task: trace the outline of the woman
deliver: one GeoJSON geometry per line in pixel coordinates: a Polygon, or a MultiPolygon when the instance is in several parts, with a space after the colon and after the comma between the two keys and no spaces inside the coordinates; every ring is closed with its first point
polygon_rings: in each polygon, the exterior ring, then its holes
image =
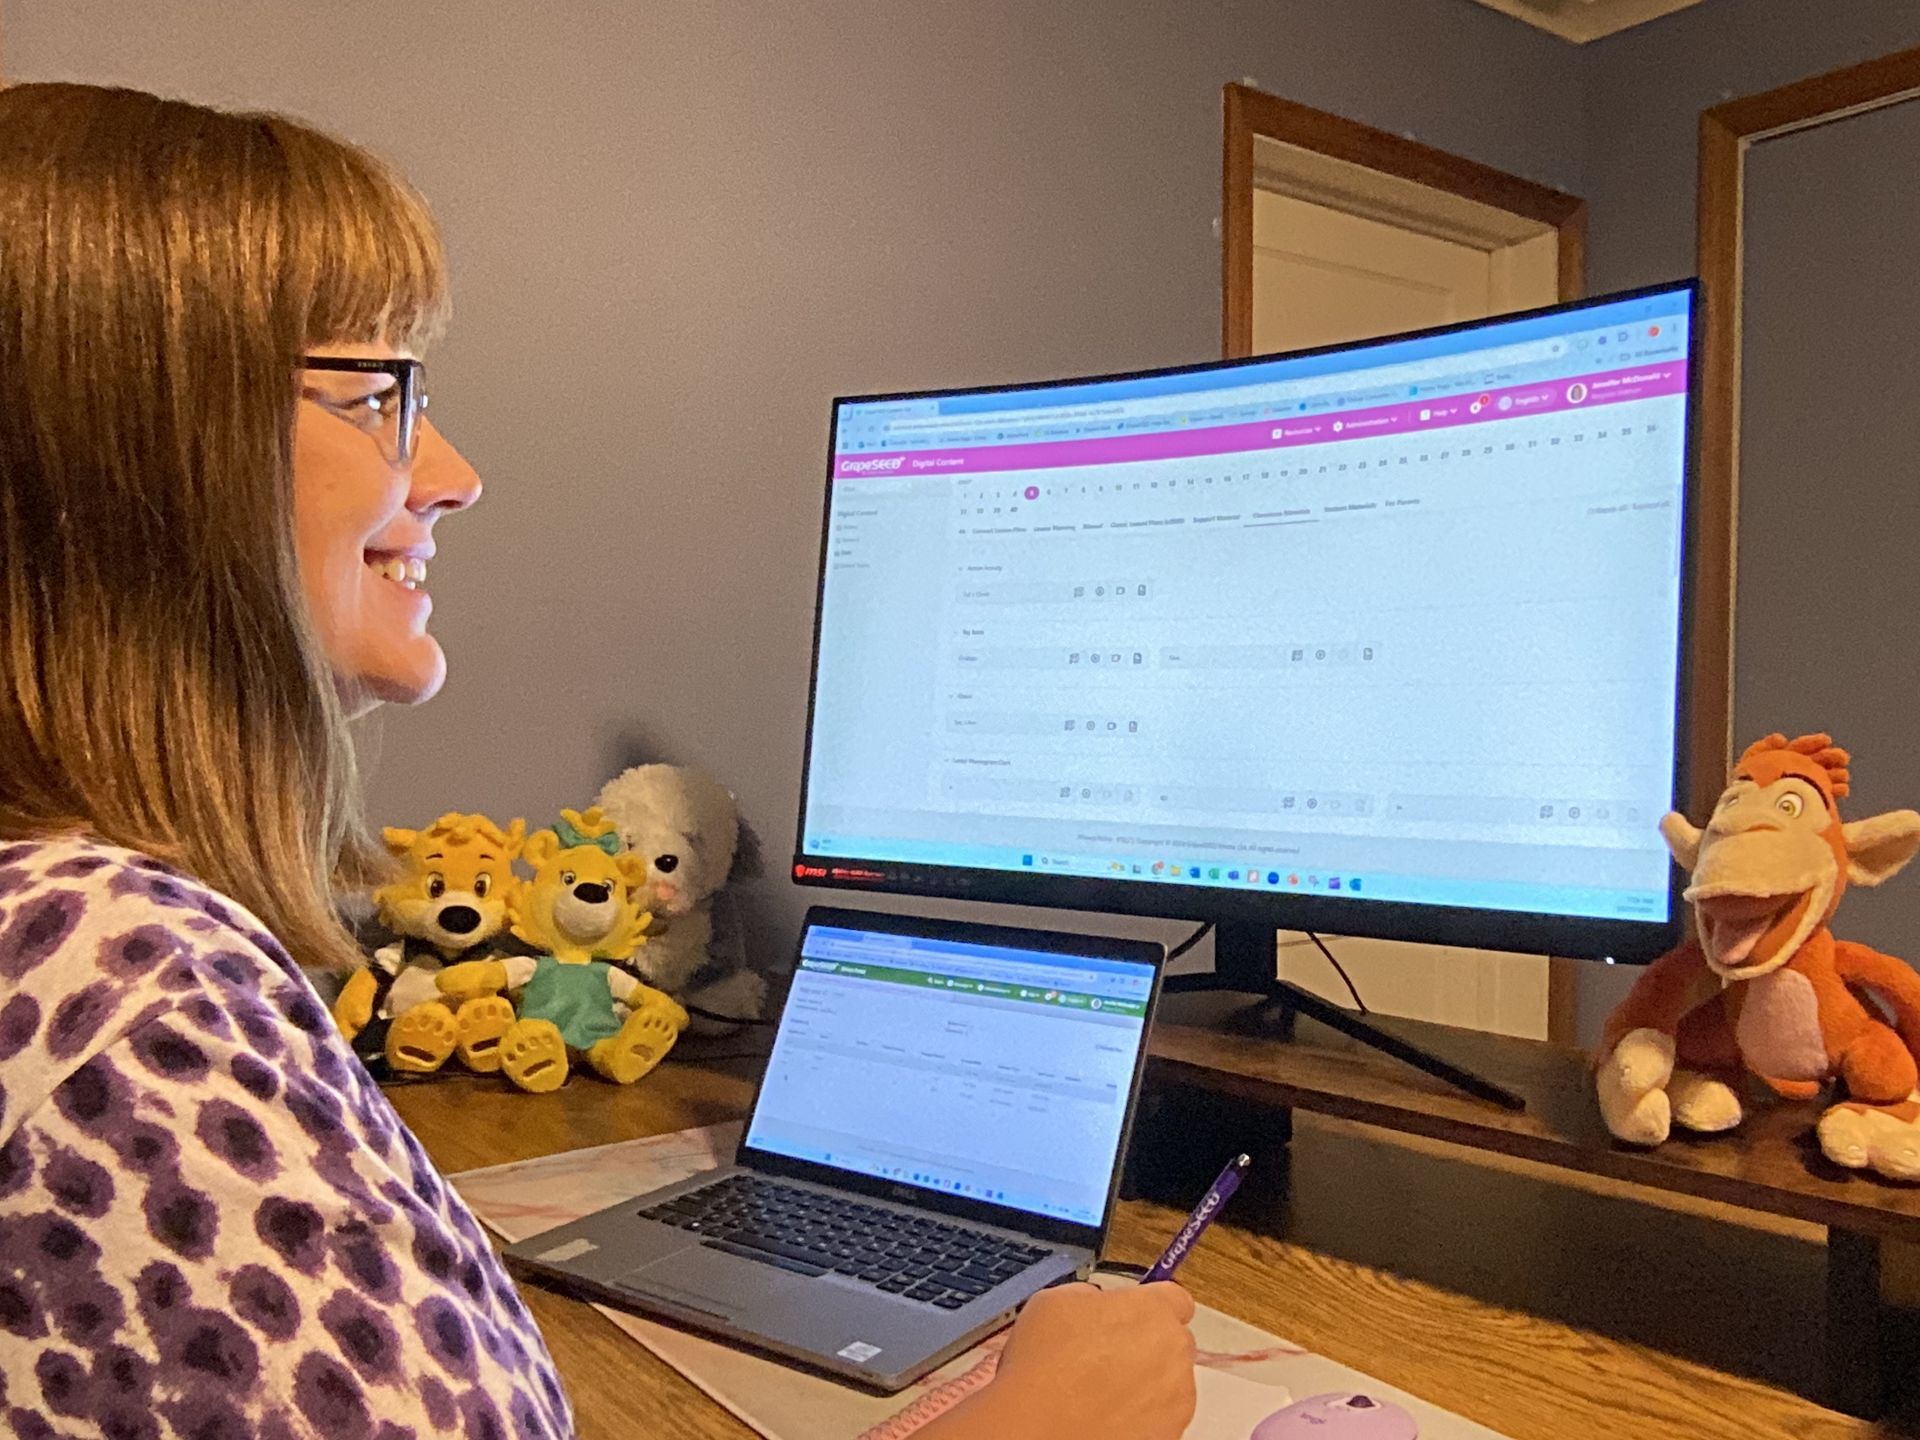
{"type": "MultiPolygon", "coordinates": [[[[445,675],[423,583],[438,520],[478,499],[480,480],[428,420],[419,357],[447,317],[439,238],[419,197],[368,154],[278,117],[230,115],[129,91],[23,85],[0,92],[0,1415],[16,1436],[561,1436],[572,1432],[567,1405],[538,1332],[475,1222],[350,1056],[295,962],[342,968],[357,958],[330,905],[330,884],[366,857],[346,718],[379,704],[430,699],[445,675]]],[[[1173,1286],[1108,1297],[1077,1286],[1035,1302],[1014,1332],[997,1382],[943,1423],[942,1440],[1059,1434],[1068,1424],[1141,1440],[1178,1434],[1193,1409],[1187,1299],[1173,1286]]]]}

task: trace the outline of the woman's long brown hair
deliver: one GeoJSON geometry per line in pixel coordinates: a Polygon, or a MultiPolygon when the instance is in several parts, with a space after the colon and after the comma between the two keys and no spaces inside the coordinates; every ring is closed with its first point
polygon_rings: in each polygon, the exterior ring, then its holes
{"type": "Polygon", "coordinates": [[[302,963],[336,967],[354,956],[329,894],[336,871],[365,852],[358,779],[340,702],[303,599],[293,543],[291,451],[299,356],[322,342],[385,341],[419,350],[446,320],[445,264],[436,230],[420,198],[370,154],[280,116],[226,113],[123,89],[24,84],[0,91],[0,834],[88,833],[168,859],[253,910],[302,963]]]}

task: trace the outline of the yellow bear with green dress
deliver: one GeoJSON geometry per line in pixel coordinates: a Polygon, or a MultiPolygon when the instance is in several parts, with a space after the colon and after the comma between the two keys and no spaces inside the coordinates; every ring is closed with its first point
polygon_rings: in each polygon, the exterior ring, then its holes
{"type": "Polygon", "coordinates": [[[521,1089],[541,1094],[563,1085],[575,1061],[583,1060],[604,1079],[631,1085],[660,1064],[688,1023],[688,1013],[670,997],[606,962],[628,959],[642,943],[651,917],[641,908],[648,862],[624,850],[616,827],[596,806],[584,812],[563,809],[560,822],[527,838],[520,858],[535,870],[532,879],[517,881],[508,905],[512,934],[543,953],[456,964],[438,975],[439,990],[453,1002],[507,992],[515,998],[518,1017],[499,1042],[500,1070],[521,1089]]]}

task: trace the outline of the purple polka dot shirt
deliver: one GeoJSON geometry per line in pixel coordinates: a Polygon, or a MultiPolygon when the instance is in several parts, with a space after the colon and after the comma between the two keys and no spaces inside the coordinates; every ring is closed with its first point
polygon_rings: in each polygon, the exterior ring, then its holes
{"type": "Polygon", "coordinates": [[[0,844],[0,1432],[24,1438],[392,1440],[540,1440],[572,1434],[571,1416],[539,1333],[474,1219],[348,1052],[321,1001],[279,945],[244,910],[155,859],[71,838],[0,844]]]}

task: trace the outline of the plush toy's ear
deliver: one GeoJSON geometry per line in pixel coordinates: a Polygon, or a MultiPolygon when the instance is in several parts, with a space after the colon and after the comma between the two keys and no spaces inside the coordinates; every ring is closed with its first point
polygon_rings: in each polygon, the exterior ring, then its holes
{"type": "Polygon", "coordinates": [[[1844,824],[1841,829],[1848,856],[1848,878],[1851,884],[1870,887],[1877,885],[1897,874],[1920,849],[1920,813],[1910,810],[1899,810],[1844,824]]]}
{"type": "Polygon", "coordinates": [[[649,863],[646,858],[630,852],[623,852],[615,858],[616,867],[626,883],[630,891],[638,891],[645,885],[649,872],[649,863]]]}
{"type": "Polygon", "coordinates": [[[1691,874],[1697,862],[1703,832],[1694,826],[1679,812],[1671,812],[1661,819],[1659,828],[1677,864],[1691,874]]]}
{"type": "Polygon", "coordinates": [[[584,812],[562,811],[563,815],[573,823],[582,834],[590,838],[596,838],[612,831],[616,828],[600,806],[596,804],[588,807],[584,812]]]}
{"type": "Polygon", "coordinates": [[[543,829],[526,838],[521,853],[521,858],[537,870],[544,866],[556,856],[561,845],[558,836],[551,830],[543,829]]]}
{"type": "Polygon", "coordinates": [[[513,935],[530,944],[538,943],[525,929],[527,918],[526,902],[530,886],[528,882],[516,876],[510,877],[505,888],[504,912],[506,924],[513,935]]]}
{"type": "Polygon", "coordinates": [[[582,812],[567,808],[561,811],[561,820],[554,828],[567,849],[583,845],[595,845],[609,855],[618,853],[624,843],[614,822],[607,817],[597,804],[582,812]]]}
{"type": "Polygon", "coordinates": [[[385,827],[382,832],[383,840],[390,853],[396,857],[405,856],[419,836],[416,830],[393,827],[385,827]]]}
{"type": "Polygon", "coordinates": [[[504,849],[509,860],[519,858],[524,848],[526,837],[526,823],[523,818],[515,818],[507,828],[504,838],[504,849]]]}
{"type": "Polygon", "coordinates": [[[763,842],[750,824],[743,817],[738,820],[737,838],[733,861],[726,879],[728,883],[759,878],[765,871],[763,842]]]}

